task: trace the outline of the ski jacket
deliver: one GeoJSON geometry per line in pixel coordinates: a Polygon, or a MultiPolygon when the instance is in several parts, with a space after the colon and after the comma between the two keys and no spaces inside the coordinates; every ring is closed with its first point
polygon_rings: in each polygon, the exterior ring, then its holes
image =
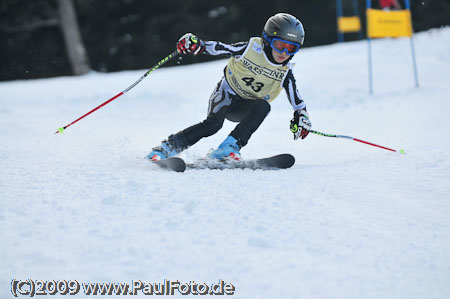
{"type": "Polygon", "coordinates": [[[263,50],[264,45],[262,39],[258,37],[254,37],[246,42],[240,42],[232,44],[227,44],[217,41],[205,41],[205,49],[204,54],[215,56],[225,55],[231,58],[224,70],[225,77],[232,90],[245,99],[264,99],[270,102],[274,100],[279,94],[282,89],[285,89],[289,101],[295,111],[305,109],[306,111],[306,106],[301,96],[298,91],[292,69],[294,65],[290,63],[282,64],[275,64],[270,61],[263,50]]]}

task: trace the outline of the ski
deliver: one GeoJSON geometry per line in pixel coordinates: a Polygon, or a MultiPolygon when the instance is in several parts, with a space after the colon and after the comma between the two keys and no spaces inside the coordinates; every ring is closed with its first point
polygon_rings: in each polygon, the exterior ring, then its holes
{"type": "Polygon", "coordinates": [[[269,170],[286,169],[292,167],[295,163],[295,158],[290,154],[280,154],[274,156],[263,158],[258,159],[240,160],[221,160],[205,158],[206,159],[201,159],[193,163],[186,164],[187,168],[192,169],[217,169],[221,170],[228,169],[249,169],[256,170],[260,169],[265,170],[269,170]]]}
{"type": "Polygon", "coordinates": [[[178,157],[171,157],[166,159],[155,161],[150,161],[153,163],[157,165],[162,168],[173,171],[178,172],[184,172],[186,169],[186,164],[183,159],[182,159],[178,157]]]}

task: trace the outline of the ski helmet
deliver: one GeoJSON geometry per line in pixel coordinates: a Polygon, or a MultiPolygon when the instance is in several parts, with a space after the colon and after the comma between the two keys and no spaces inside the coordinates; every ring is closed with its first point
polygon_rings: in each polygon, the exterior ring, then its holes
{"type": "Polygon", "coordinates": [[[301,46],[303,45],[305,32],[302,23],[295,17],[289,14],[285,13],[278,13],[268,19],[264,27],[263,34],[263,39],[266,45],[270,45],[272,38],[276,37],[284,40],[292,42],[297,43],[301,46]]]}

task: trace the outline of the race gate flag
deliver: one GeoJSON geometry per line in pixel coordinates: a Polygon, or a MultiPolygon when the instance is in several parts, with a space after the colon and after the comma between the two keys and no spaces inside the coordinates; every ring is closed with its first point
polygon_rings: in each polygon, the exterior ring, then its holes
{"type": "Polygon", "coordinates": [[[412,37],[412,32],[411,15],[410,10],[404,9],[406,10],[389,11],[373,9],[369,8],[367,11],[367,21],[368,37],[372,38],[395,37],[412,37]]]}
{"type": "Polygon", "coordinates": [[[342,0],[336,0],[336,14],[337,24],[338,42],[344,42],[344,34],[349,33],[359,33],[359,38],[363,40],[363,36],[361,23],[361,19],[359,14],[358,1],[354,0],[350,3],[346,0],[346,4],[351,4],[351,12],[350,7],[345,8],[342,0]]]}
{"type": "Polygon", "coordinates": [[[405,0],[405,9],[401,10],[389,10],[371,9],[371,0],[366,0],[367,29],[368,51],[369,90],[371,95],[373,92],[372,58],[371,38],[382,38],[389,37],[393,38],[404,37],[409,37],[410,40],[414,75],[415,81],[415,86],[419,87],[418,76],[413,39],[412,19],[411,17],[410,4],[409,0],[405,0]]]}
{"type": "Polygon", "coordinates": [[[343,33],[352,32],[358,32],[361,30],[361,26],[360,19],[358,16],[350,16],[348,17],[342,17],[338,18],[338,30],[343,33]]]}

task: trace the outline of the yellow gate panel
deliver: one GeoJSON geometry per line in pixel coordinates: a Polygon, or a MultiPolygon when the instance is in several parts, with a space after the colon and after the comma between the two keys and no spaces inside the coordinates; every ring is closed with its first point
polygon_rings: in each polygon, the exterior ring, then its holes
{"type": "Polygon", "coordinates": [[[361,26],[360,19],[358,16],[352,16],[350,17],[342,17],[338,18],[338,30],[343,33],[350,32],[358,32],[361,30],[361,26]]]}
{"type": "Polygon", "coordinates": [[[367,9],[367,20],[368,26],[367,31],[368,37],[372,38],[393,37],[411,37],[412,35],[411,14],[409,10],[391,11],[380,10],[374,9],[367,9]]]}

